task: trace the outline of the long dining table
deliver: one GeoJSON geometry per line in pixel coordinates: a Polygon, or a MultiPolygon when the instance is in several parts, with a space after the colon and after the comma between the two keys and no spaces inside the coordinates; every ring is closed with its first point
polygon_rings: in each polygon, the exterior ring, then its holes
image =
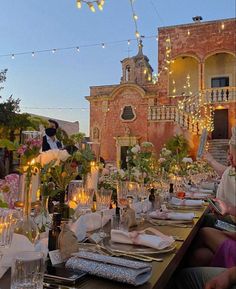
{"type": "MultiPolygon", "coordinates": [[[[167,235],[177,236],[179,240],[175,240],[176,249],[172,252],[167,253],[155,256],[155,257],[159,258],[163,258],[163,262],[152,261],[152,273],[151,277],[147,283],[137,287],[140,289],[163,289],[167,288],[167,286],[173,274],[179,266],[198,231],[201,226],[204,216],[207,211],[207,206],[203,206],[202,208],[188,210],[184,210],[184,212],[194,212],[195,216],[192,225],[180,226],[176,225],[174,222],[166,225],[153,225],[148,222],[144,222],[138,229],[143,229],[146,227],[150,227],[154,226],[154,228],[167,235]]],[[[64,285],[48,287],[48,289],[67,289],[71,288],[92,289],[130,289],[135,287],[130,285],[121,283],[115,282],[111,280],[104,279],[89,275],[75,285],[71,286],[64,286],[64,285]]],[[[6,273],[0,280],[0,289],[6,289],[10,288],[10,268],[6,273]]]]}

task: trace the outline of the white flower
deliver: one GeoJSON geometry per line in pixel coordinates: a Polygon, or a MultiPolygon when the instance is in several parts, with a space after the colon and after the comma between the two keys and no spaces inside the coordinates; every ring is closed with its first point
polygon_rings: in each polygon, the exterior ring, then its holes
{"type": "Polygon", "coordinates": [[[121,177],[121,178],[125,177],[125,171],[122,169],[121,168],[118,172],[121,177]]]}
{"type": "Polygon", "coordinates": [[[139,145],[135,145],[131,150],[131,151],[133,154],[137,154],[140,150],[140,146],[139,145]]]}
{"type": "Polygon", "coordinates": [[[167,156],[171,155],[171,151],[165,148],[162,148],[162,154],[163,156],[167,156]]]}
{"type": "Polygon", "coordinates": [[[37,157],[36,162],[38,162],[43,166],[44,166],[50,162],[54,160],[56,161],[55,165],[58,165],[60,162],[61,161],[65,162],[70,156],[70,155],[66,150],[52,149],[54,150],[50,150],[43,152],[37,157]]]}
{"type": "Polygon", "coordinates": [[[187,163],[192,163],[193,162],[192,158],[184,157],[182,160],[182,162],[187,163]]]}
{"type": "Polygon", "coordinates": [[[141,145],[141,147],[149,148],[150,147],[154,147],[154,145],[150,142],[142,142],[141,145]]]}
{"type": "Polygon", "coordinates": [[[132,171],[132,175],[136,178],[137,178],[141,177],[142,173],[136,168],[133,168],[132,171]]]}
{"type": "Polygon", "coordinates": [[[160,157],[162,158],[159,158],[158,162],[161,163],[165,162],[166,160],[167,159],[160,157]]]}

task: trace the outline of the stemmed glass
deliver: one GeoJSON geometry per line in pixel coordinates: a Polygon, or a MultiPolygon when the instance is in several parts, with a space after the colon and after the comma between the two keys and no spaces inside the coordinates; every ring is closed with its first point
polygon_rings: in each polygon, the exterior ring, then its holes
{"type": "Polygon", "coordinates": [[[103,188],[102,188],[96,192],[96,196],[97,210],[100,210],[101,216],[101,222],[100,235],[103,239],[106,235],[106,234],[104,231],[103,225],[103,220],[104,214],[106,209],[110,209],[109,208],[111,202],[112,190],[107,189],[103,188]]]}

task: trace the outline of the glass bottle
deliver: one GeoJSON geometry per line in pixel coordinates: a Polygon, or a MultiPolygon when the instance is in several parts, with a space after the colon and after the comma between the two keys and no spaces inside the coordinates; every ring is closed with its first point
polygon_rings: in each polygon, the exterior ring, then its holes
{"type": "Polygon", "coordinates": [[[60,213],[54,213],[53,216],[53,220],[51,229],[49,231],[48,246],[48,250],[50,251],[57,250],[59,246],[58,245],[58,238],[61,231],[60,227],[61,223],[61,221],[62,217],[60,213]]]}
{"type": "Polygon", "coordinates": [[[170,192],[170,197],[172,197],[174,193],[174,184],[172,183],[170,183],[169,194],[170,192]]]}

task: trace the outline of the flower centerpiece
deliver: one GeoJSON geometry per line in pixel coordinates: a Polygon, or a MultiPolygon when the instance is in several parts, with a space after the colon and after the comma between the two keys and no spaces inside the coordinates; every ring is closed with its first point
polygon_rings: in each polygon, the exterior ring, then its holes
{"type": "Polygon", "coordinates": [[[36,161],[36,159],[39,155],[42,143],[41,139],[37,138],[27,138],[23,144],[18,147],[17,152],[20,156],[20,171],[22,175],[23,187],[24,206],[23,207],[23,218],[18,222],[15,230],[17,233],[25,235],[31,242],[35,242],[38,237],[38,232],[37,227],[31,218],[30,213],[31,213],[32,191],[32,177],[38,173],[40,165],[36,161]]]}
{"type": "Polygon", "coordinates": [[[152,179],[152,177],[155,173],[155,166],[156,168],[155,158],[153,152],[153,144],[150,142],[143,142],[140,146],[136,145],[129,150],[128,149],[127,160],[127,164],[129,177],[131,181],[135,181],[142,184],[147,183],[152,179]]]}

